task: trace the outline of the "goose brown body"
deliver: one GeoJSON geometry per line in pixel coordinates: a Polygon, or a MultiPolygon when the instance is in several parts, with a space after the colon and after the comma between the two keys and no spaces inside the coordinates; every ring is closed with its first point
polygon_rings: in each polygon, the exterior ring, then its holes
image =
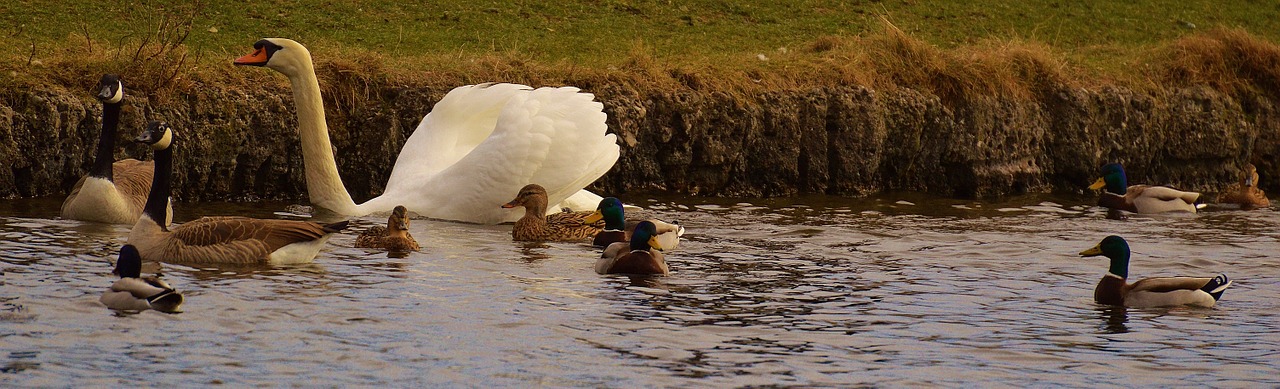
{"type": "Polygon", "coordinates": [[[146,206],[130,233],[127,243],[136,246],[143,260],[190,263],[226,263],[239,264],[268,263],[277,264],[310,262],[332,234],[346,228],[348,222],[344,221],[323,225],[307,221],[262,219],[234,216],[206,217],[179,225],[170,229],[156,221],[166,219],[172,169],[173,132],[165,122],[152,122],[137,141],[149,144],[155,151],[156,170],[146,206]]]}
{"type": "Polygon", "coordinates": [[[1241,181],[1241,182],[1233,184],[1222,191],[1219,195],[1217,201],[1218,203],[1233,204],[1238,205],[1243,209],[1249,209],[1269,207],[1270,203],[1263,190],[1258,188],[1259,180],[1259,175],[1256,168],[1253,164],[1246,164],[1241,181]]]}
{"type": "Polygon", "coordinates": [[[522,188],[516,198],[503,205],[503,208],[524,207],[526,212],[513,226],[512,235],[514,241],[558,241],[569,242],[584,241],[592,237],[602,229],[602,223],[584,224],[584,220],[594,212],[563,212],[546,215],[546,211],[548,199],[544,188],[536,184],[529,184],[522,188]]]}
{"type": "Polygon", "coordinates": [[[408,231],[410,220],[407,214],[407,209],[403,206],[398,206],[393,209],[392,213],[388,218],[388,223],[386,227],[380,226],[371,227],[358,236],[354,245],[359,248],[379,248],[391,251],[420,251],[420,246],[408,231]]]}

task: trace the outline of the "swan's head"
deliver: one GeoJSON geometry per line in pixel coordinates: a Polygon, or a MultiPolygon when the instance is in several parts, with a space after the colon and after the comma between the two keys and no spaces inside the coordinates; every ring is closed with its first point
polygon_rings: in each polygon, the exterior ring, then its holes
{"type": "Polygon", "coordinates": [[[305,71],[309,71],[312,65],[310,53],[304,46],[292,40],[283,38],[264,38],[253,45],[254,51],[235,60],[234,65],[251,66],[264,66],[280,72],[290,76],[300,74],[305,71]]]}
{"type": "Polygon", "coordinates": [[[97,98],[104,103],[111,104],[115,104],[120,103],[123,99],[124,94],[122,85],[117,76],[112,74],[105,74],[100,80],[97,98]]]}
{"type": "Polygon", "coordinates": [[[512,208],[522,206],[528,208],[534,208],[534,206],[539,204],[545,209],[547,201],[547,193],[544,187],[537,184],[529,184],[520,189],[516,198],[501,206],[503,208],[512,208]]]}
{"type": "Polygon", "coordinates": [[[126,244],[121,248],[119,256],[112,274],[118,275],[122,278],[140,278],[142,262],[139,251],[132,245],[126,244]]]}
{"type": "Polygon", "coordinates": [[[154,150],[163,150],[169,148],[173,139],[173,130],[166,122],[160,121],[153,121],[148,124],[147,129],[135,139],[135,142],[147,144],[151,146],[154,150]]]}

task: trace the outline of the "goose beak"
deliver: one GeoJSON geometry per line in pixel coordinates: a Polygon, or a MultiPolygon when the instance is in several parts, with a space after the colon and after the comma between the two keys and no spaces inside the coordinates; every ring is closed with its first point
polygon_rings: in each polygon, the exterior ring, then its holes
{"type": "Polygon", "coordinates": [[[597,222],[603,218],[603,214],[598,210],[583,220],[583,224],[586,225],[593,224],[597,222]]]}
{"type": "Polygon", "coordinates": [[[269,59],[265,48],[256,48],[254,52],[240,57],[233,61],[235,65],[248,66],[262,66],[266,65],[269,59]]]}
{"type": "Polygon", "coordinates": [[[1089,189],[1093,190],[1097,190],[1101,189],[1106,186],[1106,183],[1104,178],[1098,178],[1093,184],[1088,187],[1089,189]]]}

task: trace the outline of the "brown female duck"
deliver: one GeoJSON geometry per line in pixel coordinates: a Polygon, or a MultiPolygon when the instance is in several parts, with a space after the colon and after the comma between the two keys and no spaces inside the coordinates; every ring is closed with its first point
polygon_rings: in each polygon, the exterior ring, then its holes
{"type": "Polygon", "coordinates": [[[563,212],[547,215],[546,211],[548,200],[546,191],[542,186],[535,184],[528,184],[520,190],[516,198],[501,206],[505,208],[524,207],[526,211],[524,216],[515,222],[512,232],[513,241],[555,241],[570,242],[583,241],[593,236],[603,228],[596,224],[584,224],[584,220],[593,212],[563,212]]]}
{"type": "Polygon", "coordinates": [[[1227,187],[1219,195],[1217,201],[1219,203],[1239,205],[1243,209],[1264,208],[1270,205],[1269,200],[1266,196],[1264,191],[1258,188],[1259,178],[1256,167],[1252,164],[1246,164],[1244,168],[1244,173],[1241,182],[1227,187]]]}
{"type": "Polygon", "coordinates": [[[379,248],[391,251],[420,251],[420,246],[408,231],[410,220],[407,214],[407,209],[402,205],[397,205],[388,218],[387,227],[375,226],[366,230],[358,236],[355,242],[355,247],[362,248],[379,248]]]}

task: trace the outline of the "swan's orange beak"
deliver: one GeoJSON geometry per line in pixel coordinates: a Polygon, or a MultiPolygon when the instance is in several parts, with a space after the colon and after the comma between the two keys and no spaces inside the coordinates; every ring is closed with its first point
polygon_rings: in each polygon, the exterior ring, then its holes
{"type": "Polygon", "coordinates": [[[265,66],[269,59],[266,48],[257,48],[253,53],[245,55],[236,59],[234,62],[235,65],[254,66],[265,66]]]}

